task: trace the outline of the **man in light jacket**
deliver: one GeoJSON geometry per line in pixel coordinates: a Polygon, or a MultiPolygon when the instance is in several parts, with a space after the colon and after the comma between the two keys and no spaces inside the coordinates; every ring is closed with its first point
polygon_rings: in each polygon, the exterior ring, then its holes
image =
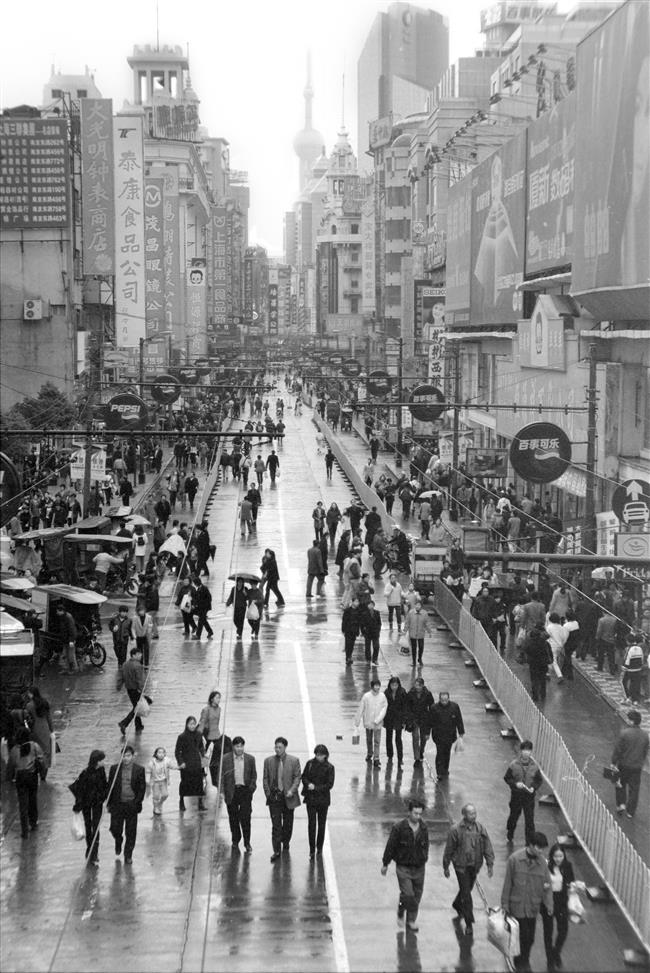
{"type": "Polygon", "coordinates": [[[530,970],[529,959],[535,936],[537,917],[543,902],[549,916],[553,915],[554,902],[550,875],[545,857],[541,851],[549,845],[546,836],[540,832],[534,832],[527,841],[526,847],[513,853],[508,859],[501,897],[501,907],[518,921],[520,938],[520,953],[514,960],[516,970],[530,970]]]}
{"type": "Polygon", "coordinates": [[[416,657],[417,659],[417,664],[421,666],[423,661],[424,637],[426,633],[433,634],[433,630],[429,620],[428,614],[423,609],[420,601],[416,601],[414,608],[407,614],[404,624],[404,630],[410,639],[412,660],[412,667],[416,667],[416,657]]]}
{"type": "Polygon", "coordinates": [[[267,757],[264,762],[263,773],[263,787],[266,797],[272,824],[272,843],[273,851],[270,861],[274,862],[280,858],[281,851],[288,852],[292,835],[294,812],[300,805],[300,797],[298,792],[301,780],[300,759],[285,752],[288,742],[285,737],[277,737],[274,744],[275,755],[267,757]]]}
{"type": "Polygon", "coordinates": [[[363,695],[358,707],[354,723],[356,728],[363,722],[366,733],[367,763],[372,762],[375,769],[380,767],[380,753],[381,731],[387,708],[387,700],[385,694],[381,692],[381,681],[375,677],[371,682],[371,689],[363,695]]]}

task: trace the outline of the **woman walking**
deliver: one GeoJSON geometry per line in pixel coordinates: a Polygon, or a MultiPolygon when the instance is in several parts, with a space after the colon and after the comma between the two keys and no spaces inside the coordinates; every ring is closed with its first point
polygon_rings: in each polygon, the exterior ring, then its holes
{"type": "Polygon", "coordinates": [[[264,599],[261,588],[258,585],[258,581],[252,581],[247,593],[248,606],[246,616],[251,630],[252,640],[258,640],[264,606],[264,599]]]}
{"type": "Polygon", "coordinates": [[[329,538],[330,546],[334,548],[338,525],[342,519],[341,511],[336,502],[332,502],[326,513],[326,522],[329,538]]]}
{"type": "Polygon", "coordinates": [[[7,769],[8,780],[15,780],[18,803],[22,838],[26,839],[29,833],[29,829],[34,830],[38,823],[38,806],[37,801],[39,772],[44,762],[44,756],[40,746],[29,738],[29,731],[23,727],[18,729],[15,735],[15,743],[10,751],[7,769]]]}
{"type": "Polygon", "coordinates": [[[99,865],[99,827],[103,809],[103,805],[108,795],[108,782],[105,768],[102,764],[105,758],[105,753],[97,748],[91,751],[87,767],[82,771],[74,782],[69,787],[75,799],[73,811],[82,813],[84,817],[86,845],[86,860],[88,865],[99,865]]]}
{"type": "Polygon", "coordinates": [[[404,594],[401,584],[398,581],[395,573],[391,571],[388,582],[384,585],[384,594],[386,598],[388,613],[389,628],[393,629],[393,615],[395,615],[397,623],[397,631],[401,633],[402,609],[402,602],[404,594]]]}
{"type": "Polygon", "coordinates": [[[203,799],[204,789],[204,778],[203,759],[205,755],[205,750],[202,736],[198,729],[195,717],[189,716],[185,723],[185,729],[177,738],[175,749],[175,758],[180,771],[179,802],[179,808],[181,812],[186,810],[184,798],[192,796],[198,797],[198,811],[206,810],[203,799]]]}
{"type": "Polygon", "coordinates": [[[160,745],[155,750],[146,768],[146,778],[151,790],[154,815],[158,816],[162,814],[162,805],[168,798],[171,779],[172,760],[166,754],[166,749],[160,745]]]}
{"type": "Polygon", "coordinates": [[[46,778],[52,761],[52,747],[56,745],[52,736],[54,732],[49,702],[42,696],[38,687],[32,686],[26,691],[25,717],[29,726],[31,740],[38,744],[43,754],[43,763],[40,775],[43,782],[46,778]]]}
{"type": "Polygon", "coordinates": [[[226,607],[233,605],[233,618],[236,629],[238,641],[242,639],[243,630],[248,604],[248,590],[245,586],[242,578],[237,578],[235,584],[232,588],[226,603],[226,607]]]}
{"type": "Polygon", "coordinates": [[[202,709],[198,725],[198,729],[205,739],[206,752],[212,746],[211,758],[209,766],[211,781],[214,787],[219,787],[219,777],[222,752],[227,752],[232,749],[229,738],[224,736],[220,728],[221,710],[220,704],[222,695],[217,691],[212,691],[209,695],[207,705],[202,709]]]}
{"type": "Polygon", "coordinates": [[[398,676],[392,676],[384,693],[387,701],[387,709],[384,718],[384,725],[386,737],[386,751],[389,762],[393,760],[394,753],[393,748],[393,733],[395,740],[395,748],[397,752],[398,768],[403,766],[403,753],[402,730],[407,718],[408,708],[408,695],[398,676]]]}
{"type": "Polygon", "coordinates": [[[553,914],[549,915],[544,903],[541,907],[544,939],[548,970],[562,969],[561,951],[568,934],[568,894],[570,886],[575,880],[573,868],[562,846],[556,843],[550,849],[548,860],[548,866],[551,878],[551,886],[553,894],[553,914]],[[553,944],[553,932],[554,922],[557,926],[555,944],[553,944]]]}
{"type": "Polygon", "coordinates": [[[335,778],[335,767],[329,763],[329,751],[325,745],[319,744],[314,748],[314,758],[309,760],[305,766],[301,778],[303,786],[302,796],[307,809],[308,819],[308,836],[310,852],[309,857],[313,862],[315,855],[322,856],[328,810],[330,805],[330,793],[333,787],[335,778]]]}
{"type": "Polygon", "coordinates": [[[262,586],[265,587],[264,602],[264,607],[268,606],[270,593],[272,590],[276,598],[276,604],[280,607],[286,605],[278,586],[279,578],[279,570],[275,553],[272,549],[266,548],[261,564],[262,582],[262,586]]]}

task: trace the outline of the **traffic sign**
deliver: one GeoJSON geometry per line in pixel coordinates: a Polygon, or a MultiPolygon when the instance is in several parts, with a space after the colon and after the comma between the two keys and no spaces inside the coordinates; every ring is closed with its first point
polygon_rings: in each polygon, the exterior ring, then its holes
{"type": "Polygon", "coordinates": [[[650,520],[650,482],[634,478],[626,481],[617,487],[612,496],[612,510],[620,522],[628,526],[632,525],[645,526],[650,520]]]}
{"type": "Polygon", "coordinates": [[[537,422],[528,425],[519,430],[512,442],[510,449],[510,461],[513,468],[523,479],[537,483],[547,483],[558,479],[565,471],[571,459],[571,443],[566,433],[559,427],[551,423],[537,422]]]}

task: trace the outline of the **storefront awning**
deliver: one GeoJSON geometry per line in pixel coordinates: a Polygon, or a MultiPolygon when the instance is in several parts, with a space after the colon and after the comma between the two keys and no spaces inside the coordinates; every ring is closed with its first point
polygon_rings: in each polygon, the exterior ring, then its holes
{"type": "Polygon", "coordinates": [[[605,331],[591,330],[581,330],[579,334],[581,338],[610,340],[621,339],[640,339],[647,342],[650,341],[650,329],[646,328],[640,329],[622,329],[618,330],[614,329],[605,331]]]}
{"type": "Polygon", "coordinates": [[[502,332],[482,331],[477,329],[476,331],[460,332],[444,332],[443,337],[447,340],[473,340],[487,338],[495,338],[512,339],[516,337],[516,331],[502,332]]]}
{"type": "Polygon", "coordinates": [[[646,322],[650,320],[650,285],[643,284],[635,287],[611,287],[581,292],[572,291],[571,296],[587,309],[597,321],[633,321],[646,322]]]}
{"type": "Polygon", "coordinates": [[[515,291],[537,291],[566,284],[571,282],[572,276],[571,272],[564,272],[521,282],[515,286],[515,291]]]}

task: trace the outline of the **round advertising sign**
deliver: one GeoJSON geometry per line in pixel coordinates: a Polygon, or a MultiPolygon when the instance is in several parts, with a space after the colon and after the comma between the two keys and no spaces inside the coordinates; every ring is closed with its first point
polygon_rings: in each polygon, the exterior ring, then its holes
{"type": "Polygon", "coordinates": [[[342,361],[342,373],[348,377],[357,377],[361,374],[362,367],[360,362],[353,358],[349,358],[342,361]]]}
{"type": "Polygon", "coordinates": [[[156,376],[155,380],[156,384],[151,389],[151,396],[157,403],[164,404],[170,404],[176,401],[181,395],[181,390],[178,379],[171,375],[167,374],[156,376]]]}
{"type": "Polygon", "coordinates": [[[344,360],[344,356],[339,352],[335,352],[329,355],[329,363],[334,366],[338,367],[342,364],[344,360]]]}
{"type": "Polygon", "coordinates": [[[445,396],[437,387],[430,385],[421,385],[416,387],[410,395],[409,404],[409,409],[413,417],[419,421],[428,422],[433,422],[439,419],[445,409],[445,396]]]}
{"type": "Polygon", "coordinates": [[[194,385],[198,382],[199,372],[197,368],[190,366],[184,367],[180,366],[175,371],[181,385],[194,385]]]}
{"type": "Polygon", "coordinates": [[[208,358],[205,357],[201,358],[197,358],[195,361],[196,372],[198,376],[204,376],[209,374],[210,370],[210,363],[208,358]]]}
{"type": "Polygon", "coordinates": [[[148,418],[148,413],[146,405],[142,398],[132,393],[121,393],[112,397],[105,406],[103,412],[103,420],[109,430],[116,429],[145,428],[148,418]]]}
{"type": "Polygon", "coordinates": [[[390,392],[392,387],[392,378],[387,372],[381,371],[373,371],[368,374],[367,385],[369,394],[378,398],[387,396],[390,392]]]}
{"type": "Polygon", "coordinates": [[[566,433],[556,425],[544,422],[536,422],[523,427],[514,438],[510,448],[510,461],[514,470],[524,479],[537,483],[549,483],[559,478],[565,471],[571,459],[571,443],[566,433]]]}

